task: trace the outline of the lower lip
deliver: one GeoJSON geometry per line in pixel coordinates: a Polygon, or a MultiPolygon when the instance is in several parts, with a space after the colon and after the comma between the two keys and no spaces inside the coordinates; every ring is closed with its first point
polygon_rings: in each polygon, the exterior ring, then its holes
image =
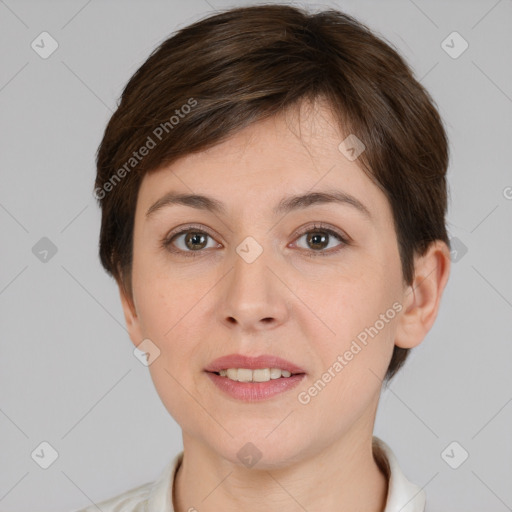
{"type": "Polygon", "coordinates": [[[298,385],[304,378],[306,374],[297,374],[286,378],[272,379],[267,382],[241,382],[232,380],[226,377],[222,377],[214,373],[208,372],[206,373],[216,386],[224,392],[234,398],[248,402],[259,401],[271,398],[276,395],[292,389],[298,385]]]}

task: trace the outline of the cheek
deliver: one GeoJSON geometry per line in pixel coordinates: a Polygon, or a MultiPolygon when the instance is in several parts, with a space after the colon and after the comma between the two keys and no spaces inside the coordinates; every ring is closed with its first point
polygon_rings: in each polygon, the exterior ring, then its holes
{"type": "Polygon", "coordinates": [[[302,282],[303,287],[298,294],[310,306],[312,311],[305,311],[301,324],[309,326],[307,334],[322,363],[322,368],[316,368],[320,374],[330,369],[331,374],[344,375],[343,379],[332,379],[339,384],[334,384],[333,388],[340,386],[345,387],[356,381],[373,379],[378,383],[377,377],[371,374],[371,369],[379,376],[385,372],[393,349],[395,328],[400,305],[395,299],[398,295],[395,289],[397,284],[392,282],[386,274],[378,273],[374,267],[365,268],[361,265],[361,270],[356,274],[339,276],[335,279],[324,280],[320,287],[302,282]],[[339,362],[338,356],[342,356],[342,363],[339,362]]]}
{"type": "Polygon", "coordinates": [[[357,420],[378,397],[384,377],[392,355],[397,314],[391,299],[382,287],[365,283],[366,286],[348,287],[342,291],[332,289],[328,291],[330,299],[324,301],[320,310],[323,319],[334,332],[334,334],[325,329],[310,332],[310,340],[320,364],[316,365],[314,373],[308,381],[308,386],[302,387],[298,392],[303,392],[299,400],[309,417],[319,417],[318,422],[314,428],[329,429],[325,424],[334,424],[343,429],[357,420]]]}
{"type": "Polygon", "coordinates": [[[148,274],[139,281],[137,290],[139,319],[143,335],[151,340],[160,350],[160,354],[148,368],[155,388],[163,404],[178,424],[183,425],[201,415],[200,407],[195,411],[195,402],[187,391],[196,389],[196,381],[200,377],[198,367],[193,364],[199,360],[198,353],[201,347],[199,335],[194,335],[197,331],[197,316],[201,314],[201,293],[194,293],[194,286],[181,283],[177,280],[148,274]]]}
{"type": "Polygon", "coordinates": [[[179,275],[170,275],[169,271],[162,270],[162,266],[150,260],[141,258],[138,265],[134,267],[135,271],[133,281],[134,292],[137,300],[137,310],[141,327],[148,337],[163,340],[170,338],[186,318],[188,310],[193,315],[193,308],[201,298],[200,289],[197,277],[192,280],[185,280],[179,275]]]}
{"type": "Polygon", "coordinates": [[[178,372],[185,373],[181,365],[188,361],[192,361],[197,345],[194,339],[195,325],[194,318],[196,318],[200,311],[199,297],[185,296],[180,289],[175,288],[169,289],[159,282],[143,300],[145,301],[140,309],[140,318],[143,334],[157,345],[160,351],[160,363],[178,376],[178,372]]]}

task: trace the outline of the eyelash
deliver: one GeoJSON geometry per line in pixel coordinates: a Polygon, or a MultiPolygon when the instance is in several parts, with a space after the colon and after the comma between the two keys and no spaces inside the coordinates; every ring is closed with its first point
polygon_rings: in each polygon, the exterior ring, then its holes
{"type": "MultiPolygon", "coordinates": [[[[307,257],[327,256],[338,253],[344,246],[351,245],[347,238],[340,233],[320,223],[315,223],[314,225],[309,227],[304,231],[298,233],[296,238],[298,239],[311,232],[318,232],[325,233],[338,239],[341,243],[336,249],[315,251],[305,249],[307,257]]],[[[179,231],[172,233],[161,240],[161,247],[173,253],[181,255],[185,257],[194,257],[201,256],[201,253],[205,250],[189,251],[184,251],[180,249],[172,248],[172,242],[179,236],[191,232],[207,235],[213,239],[213,236],[207,231],[199,225],[189,225],[179,231]]]]}

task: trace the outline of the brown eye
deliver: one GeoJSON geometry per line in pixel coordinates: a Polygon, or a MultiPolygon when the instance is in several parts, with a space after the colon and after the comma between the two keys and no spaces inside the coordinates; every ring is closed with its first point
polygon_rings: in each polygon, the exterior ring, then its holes
{"type": "Polygon", "coordinates": [[[320,232],[308,232],[306,237],[307,242],[312,248],[317,249],[324,249],[328,244],[329,238],[329,234],[324,234],[320,232]]]}
{"type": "Polygon", "coordinates": [[[192,250],[201,249],[205,247],[207,235],[203,233],[197,232],[187,232],[184,239],[184,243],[186,247],[192,250]]]}
{"type": "Polygon", "coordinates": [[[209,234],[201,230],[193,229],[190,225],[189,227],[171,235],[162,241],[162,246],[171,252],[186,256],[199,256],[207,247],[216,247],[215,243],[209,246],[208,245],[208,239],[214,240],[209,234]]]}
{"type": "MultiPolygon", "coordinates": [[[[199,256],[204,253],[209,253],[203,249],[223,247],[221,244],[217,244],[210,234],[193,226],[188,226],[180,231],[173,233],[161,241],[161,245],[168,251],[179,255],[188,256],[199,256]],[[208,247],[208,239],[212,240],[212,244],[208,247]]],[[[311,227],[299,236],[299,240],[305,237],[306,241],[305,251],[307,256],[327,256],[336,253],[349,243],[349,239],[338,232],[332,229],[320,225],[316,225],[311,227]],[[329,247],[335,239],[340,242],[333,247],[329,247]]]]}
{"type": "Polygon", "coordinates": [[[335,253],[343,248],[344,246],[349,244],[348,240],[340,233],[328,228],[320,226],[313,226],[299,236],[299,240],[305,237],[306,243],[307,255],[312,256],[329,255],[335,253]],[[342,242],[332,247],[331,242],[333,239],[342,242]],[[328,250],[330,245],[332,250],[328,250]]]}

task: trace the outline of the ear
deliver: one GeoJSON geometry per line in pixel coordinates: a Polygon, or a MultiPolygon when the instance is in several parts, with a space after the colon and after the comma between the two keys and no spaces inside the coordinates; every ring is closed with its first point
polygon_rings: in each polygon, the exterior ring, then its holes
{"type": "Polygon", "coordinates": [[[440,240],[433,241],[424,255],[415,259],[415,275],[413,284],[405,289],[402,299],[403,311],[399,319],[394,345],[407,349],[415,347],[421,343],[432,326],[437,316],[441,297],[449,276],[451,262],[450,257],[450,251],[446,243],[440,240]]]}
{"type": "Polygon", "coordinates": [[[134,346],[137,347],[142,342],[144,338],[137,313],[136,311],[135,302],[133,298],[133,292],[126,290],[122,279],[117,282],[123,311],[128,332],[134,346]]]}

